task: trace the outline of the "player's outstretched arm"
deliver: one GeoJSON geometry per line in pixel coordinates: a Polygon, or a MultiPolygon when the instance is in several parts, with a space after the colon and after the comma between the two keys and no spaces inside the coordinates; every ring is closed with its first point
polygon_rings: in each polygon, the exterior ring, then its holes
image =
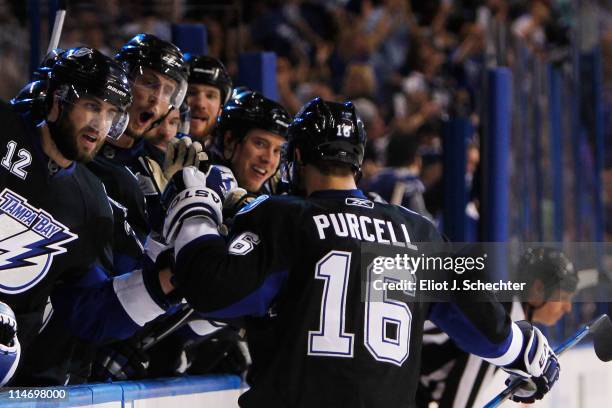
{"type": "Polygon", "coordinates": [[[558,378],[560,367],[556,356],[550,348],[546,339],[538,329],[525,321],[511,322],[500,304],[494,301],[476,303],[474,307],[453,303],[436,303],[431,308],[429,318],[450,336],[460,348],[506,370],[514,376],[519,376],[528,380],[513,397],[514,401],[530,403],[542,398],[550,389],[558,378]]]}
{"type": "MultiPolygon", "coordinates": [[[[247,315],[264,314],[287,275],[282,265],[284,248],[267,246],[265,236],[271,232],[269,220],[262,217],[265,195],[249,205],[253,209],[237,216],[232,231],[232,238],[228,244],[217,230],[222,220],[222,201],[232,194],[225,193],[212,178],[215,173],[204,174],[192,168],[187,168],[175,174],[164,194],[174,190],[173,198],[168,206],[169,210],[164,226],[164,237],[167,243],[173,246],[175,255],[174,281],[180,294],[197,310],[203,313],[206,317],[231,318],[247,315]]],[[[276,219],[278,225],[283,223],[276,219]]]]}
{"type": "Polygon", "coordinates": [[[143,326],[167,311],[176,299],[165,295],[159,277],[163,265],[146,262],[142,269],[111,278],[105,270],[98,265],[93,267],[79,281],[57,286],[51,295],[54,312],[62,319],[73,334],[82,339],[97,343],[128,338],[143,326]]]}
{"type": "MultiPolygon", "coordinates": [[[[155,262],[145,259],[143,268],[113,278],[99,265],[94,265],[78,282],[72,282],[56,287],[51,296],[54,309],[74,335],[80,338],[97,343],[128,338],[150,321],[165,313],[179,299],[173,291],[174,287],[170,281],[171,273],[166,257],[157,256],[155,262]]],[[[228,181],[228,175],[220,171],[211,169],[206,175],[191,167],[183,174],[182,169],[172,180],[166,191],[178,200],[171,200],[169,213],[164,228],[164,238],[173,244],[178,230],[193,231],[187,227],[183,228],[183,223],[199,223],[204,219],[214,219],[215,223],[221,222],[221,196],[225,188],[232,185],[233,177],[228,181]],[[216,187],[216,191],[201,186],[206,183],[207,176],[216,187]]]]}

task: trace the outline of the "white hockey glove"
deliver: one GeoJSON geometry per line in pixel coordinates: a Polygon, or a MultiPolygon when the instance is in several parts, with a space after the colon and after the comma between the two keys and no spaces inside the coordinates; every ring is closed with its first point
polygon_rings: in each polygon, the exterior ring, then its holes
{"type": "Polygon", "coordinates": [[[168,211],[164,221],[162,236],[166,244],[172,245],[181,227],[186,220],[198,218],[206,218],[210,220],[216,225],[220,225],[222,220],[223,191],[219,188],[212,189],[207,186],[207,176],[194,167],[187,167],[175,173],[169,182],[163,194],[162,199],[168,211]]]}
{"type": "Polygon", "coordinates": [[[17,323],[13,310],[6,304],[0,301],[0,386],[3,386],[11,379],[15,372],[19,362],[21,351],[20,344],[17,337],[17,323]]]}
{"type": "Polygon", "coordinates": [[[511,374],[505,384],[509,384],[517,378],[521,378],[524,380],[522,384],[511,398],[514,402],[528,403],[532,403],[542,398],[552,387],[559,377],[560,367],[558,360],[552,349],[550,347],[546,338],[537,327],[526,321],[518,321],[516,323],[522,331],[524,338],[524,342],[523,347],[519,356],[513,363],[502,368],[506,371],[511,374]]]}
{"type": "Polygon", "coordinates": [[[164,172],[165,179],[169,181],[176,172],[185,167],[190,166],[199,167],[200,162],[208,160],[208,156],[203,150],[201,143],[197,142],[192,142],[191,138],[187,137],[182,137],[181,139],[173,138],[168,145],[165,156],[163,173],[164,172]]]}

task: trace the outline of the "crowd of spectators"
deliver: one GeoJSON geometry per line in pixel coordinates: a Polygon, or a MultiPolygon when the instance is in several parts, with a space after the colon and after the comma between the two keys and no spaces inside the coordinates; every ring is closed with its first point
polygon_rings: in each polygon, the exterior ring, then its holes
{"type": "MultiPolygon", "coordinates": [[[[204,23],[207,29],[209,54],[223,60],[231,74],[236,76],[240,52],[260,50],[273,51],[277,56],[277,76],[280,101],[292,114],[316,94],[330,100],[352,99],[356,104],[366,125],[370,142],[363,178],[365,184],[386,165],[386,146],[391,137],[418,138],[416,155],[420,157],[420,176],[424,184],[426,209],[435,218],[439,217],[441,208],[440,188],[441,122],[451,115],[458,114],[470,117],[476,131],[469,145],[467,182],[471,183],[473,171],[477,165],[482,103],[483,70],[493,65],[512,65],[516,57],[514,51],[518,43],[535,56],[561,65],[570,61],[570,44],[573,2],[558,0],[286,0],[241,0],[230,1],[162,0],[123,3],[116,0],[69,1],[70,8],[61,42],[63,47],[85,44],[110,54],[134,34],[144,31],[170,41],[172,22],[204,23]]],[[[9,99],[27,79],[28,9],[25,1],[0,0],[1,98],[9,99]]],[[[610,46],[610,12],[603,1],[595,0],[587,3],[601,15],[600,31],[603,45],[610,46]]],[[[610,107],[610,52],[604,49],[607,106],[610,107]]],[[[46,18],[42,18],[41,34],[47,33],[46,18]]]]}

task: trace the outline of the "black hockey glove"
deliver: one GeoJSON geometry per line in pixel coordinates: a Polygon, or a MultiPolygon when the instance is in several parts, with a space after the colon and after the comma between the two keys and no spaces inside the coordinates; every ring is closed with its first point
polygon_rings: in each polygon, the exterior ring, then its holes
{"type": "Polygon", "coordinates": [[[149,358],[146,352],[141,349],[129,339],[100,348],[98,352],[92,368],[92,379],[99,381],[135,380],[145,378],[148,372],[149,358]]]}

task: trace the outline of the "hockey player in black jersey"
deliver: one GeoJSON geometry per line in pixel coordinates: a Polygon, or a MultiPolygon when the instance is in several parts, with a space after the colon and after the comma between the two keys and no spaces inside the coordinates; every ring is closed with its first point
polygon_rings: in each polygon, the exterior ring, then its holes
{"type": "Polygon", "coordinates": [[[407,295],[401,300],[368,301],[372,285],[366,285],[366,302],[361,295],[360,249],[362,242],[373,241],[385,245],[417,245],[421,242],[440,242],[441,238],[429,221],[400,207],[371,202],[355,186],[355,177],[361,166],[365,142],[363,126],[350,102],[338,104],[316,98],[303,108],[289,127],[288,159],[291,164],[292,183],[305,194],[305,198],[288,196],[260,197],[241,210],[235,218],[229,242],[219,235],[217,228],[221,220],[221,199],[215,191],[205,187],[206,176],[189,167],[173,177],[172,184],[178,190],[164,224],[164,237],[174,244],[175,259],[174,282],[179,292],[197,310],[214,319],[265,314],[273,302],[277,316],[272,344],[249,344],[260,365],[249,390],[239,399],[242,407],[352,406],[371,407],[413,407],[418,374],[422,325],[426,318],[433,320],[467,351],[478,354],[531,382],[531,393],[541,398],[558,378],[558,362],[542,334],[527,322],[512,323],[502,307],[484,294],[481,302],[423,303],[407,295]]]}
{"type": "Polygon", "coordinates": [[[255,91],[246,90],[234,96],[224,107],[217,121],[217,125],[214,131],[213,143],[209,151],[213,163],[228,167],[233,173],[240,187],[253,194],[259,194],[266,183],[277,174],[281,158],[281,147],[285,143],[287,129],[291,118],[285,108],[255,91]]]}
{"type": "MultiPolygon", "coordinates": [[[[196,83],[198,93],[196,99],[202,103],[204,90],[210,91],[211,86],[217,86],[225,105],[218,119],[211,148],[211,163],[223,171],[227,167],[235,174],[238,187],[249,191],[250,193],[239,198],[231,205],[227,205],[223,217],[231,217],[245,201],[252,200],[260,194],[270,193],[270,186],[278,182],[277,173],[281,160],[281,146],[286,140],[286,132],[291,118],[287,111],[279,104],[256,92],[245,90],[237,92],[228,103],[231,82],[221,63],[213,58],[207,57],[201,57],[190,60],[190,72],[188,98],[192,102],[190,92],[195,91],[191,87],[196,83]]],[[[191,321],[164,344],[152,351],[152,357],[150,367],[152,373],[169,374],[158,369],[164,364],[160,357],[167,359],[180,351],[180,364],[165,364],[176,370],[181,370],[193,374],[204,374],[212,372],[226,372],[239,373],[245,369],[246,361],[240,348],[240,342],[237,330],[217,322],[197,318],[195,313],[191,321]],[[225,328],[211,338],[212,333],[221,327],[225,328]],[[225,353],[228,357],[222,358],[214,353],[225,353]]],[[[256,324],[259,328],[267,325],[266,318],[256,321],[249,321],[246,325],[256,324]]],[[[198,106],[192,105],[196,115],[198,106]]],[[[251,332],[251,338],[256,336],[251,332]]]]}
{"type": "Polygon", "coordinates": [[[127,109],[132,100],[126,72],[113,60],[90,48],[81,47],[62,52],[53,64],[41,108],[19,115],[10,105],[0,104],[0,113],[4,129],[0,150],[0,298],[14,310],[18,326],[17,335],[22,346],[23,354],[18,372],[22,384],[29,383],[32,372],[29,362],[40,363],[52,354],[46,344],[35,346],[42,324],[43,312],[49,296],[56,316],[78,337],[92,341],[128,336],[147,321],[162,313],[166,305],[156,273],[152,269],[150,274],[138,270],[110,281],[104,271],[113,264],[107,257],[113,230],[113,214],[102,184],[82,163],[92,159],[106,138],[120,136],[127,123],[127,109]]]}
{"type": "MultiPolygon", "coordinates": [[[[286,133],[290,119],[288,112],[279,104],[256,92],[246,90],[239,92],[228,102],[231,83],[223,66],[211,57],[200,57],[190,61],[190,88],[194,83],[207,84],[196,88],[199,92],[197,100],[203,99],[202,91],[210,90],[210,86],[217,86],[225,105],[217,121],[217,128],[214,129],[213,144],[210,148],[211,163],[224,172],[229,168],[228,176],[234,173],[238,187],[250,192],[238,199],[234,205],[226,206],[225,217],[231,217],[244,202],[253,199],[259,194],[271,190],[267,187],[279,181],[270,179],[276,175],[281,161],[281,146],[286,140],[286,133]]],[[[161,374],[159,357],[166,357],[181,352],[180,359],[181,365],[171,365],[179,370],[188,370],[193,374],[202,374],[221,371],[238,373],[245,368],[245,362],[239,347],[237,332],[231,327],[226,327],[208,341],[203,341],[224,325],[218,322],[196,319],[195,313],[192,320],[172,338],[166,341],[167,347],[163,343],[152,354],[151,371],[161,374]],[[224,359],[215,355],[216,351],[230,356],[224,359]],[[188,344],[188,348],[184,350],[177,348],[177,344],[188,344]]],[[[197,105],[194,112],[197,114],[197,105]]]]}
{"type": "Polygon", "coordinates": [[[128,220],[143,244],[150,231],[159,229],[163,213],[159,200],[159,195],[168,176],[186,163],[188,157],[187,164],[196,164],[197,152],[202,150],[201,146],[192,146],[192,152],[187,155],[192,142],[187,138],[181,142],[185,145],[175,150],[180,153],[167,169],[160,169],[155,160],[148,157],[143,137],[145,133],[161,123],[170,110],[179,109],[185,97],[187,86],[187,68],[181,51],[174,45],[149,34],[139,34],[126,43],[114,58],[128,71],[133,95],[133,102],[129,110],[129,121],[123,135],[115,140],[108,140],[101,149],[95,160],[90,163],[89,167],[104,183],[111,198],[127,208],[128,220]]]}
{"type": "MultiPolygon", "coordinates": [[[[192,373],[202,374],[216,371],[224,364],[226,372],[240,372],[244,366],[242,354],[236,347],[237,332],[226,326],[223,333],[217,333],[215,339],[205,340],[212,334],[226,325],[197,318],[197,313],[191,315],[188,323],[175,333],[147,352],[139,350],[142,336],[152,338],[174,326],[178,315],[166,315],[122,344],[111,345],[98,356],[99,366],[96,375],[99,380],[114,379],[141,378],[145,376],[166,376],[185,372],[194,362],[192,373]],[[228,353],[235,357],[221,361],[211,348],[218,350],[223,347],[222,353],[228,353]]],[[[281,158],[281,145],[285,142],[290,116],[282,106],[256,92],[246,90],[236,94],[225,105],[219,118],[210,152],[210,160],[205,166],[212,164],[221,171],[226,183],[225,190],[231,190],[235,171],[238,187],[248,190],[250,194],[240,197],[232,207],[238,207],[247,200],[252,200],[266,188],[263,183],[269,184],[270,178],[277,173],[281,158]]],[[[214,85],[219,87],[218,93],[224,98],[229,97],[229,80],[218,61],[208,57],[196,57],[190,61],[190,87],[188,102],[195,103],[191,98],[195,98],[197,103],[209,97],[202,95],[214,85]],[[196,95],[189,96],[190,91],[196,95]]],[[[196,115],[208,110],[192,105],[196,115]]],[[[231,216],[235,211],[228,209],[223,216],[231,216]]],[[[264,325],[260,320],[258,326],[264,325]]]]}
{"type": "Polygon", "coordinates": [[[213,131],[217,121],[217,117],[221,114],[221,110],[229,100],[232,93],[232,81],[224,65],[216,58],[209,56],[191,56],[188,61],[189,69],[189,77],[187,94],[186,98],[190,108],[191,116],[190,130],[192,138],[198,141],[205,147],[212,137],[213,131]]]}
{"type": "MultiPolygon", "coordinates": [[[[423,342],[423,361],[417,399],[419,407],[428,407],[430,403],[435,401],[440,408],[448,407],[459,408],[478,407],[477,400],[488,401],[492,396],[487,397],[483,392],[490,383],[497,368],[477,356],[466,354],[450,339],[436,327],[426,321],[423,342]]],[[[523,255],[517,266],[517,281],[526,283],[525,298],[503,304],[513,320],[525,320],[546,326],[553,326],[567,313],[572,311],[571,299],[577,287],[578,277],[573,265],[561,251],[546,247],[528,249],[523,255]]]]}

